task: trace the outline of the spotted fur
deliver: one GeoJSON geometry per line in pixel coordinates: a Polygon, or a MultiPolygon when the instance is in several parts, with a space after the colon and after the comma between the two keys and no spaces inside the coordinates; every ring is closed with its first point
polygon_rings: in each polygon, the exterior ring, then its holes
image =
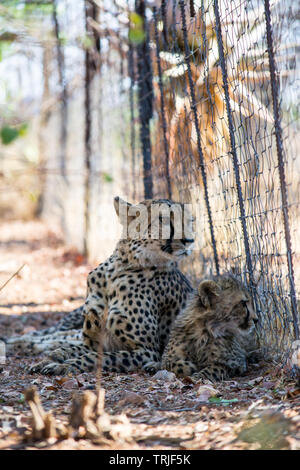
{"type": "MultiPolygon", "coordinates": [[[[94,370],[97,364],[97,354],[100,337],[103,344],[103,371],[126,372],[138,369],[153,370],[159,366],[162,352],[167,342],[172,323],[186,303],[188,296],[192,290],[188,281],[179,270],[177,264],[180,259],[190,253],[193,240],[191,219],[182,238],[177,240],[174,236],[174,219],[172,215],[168,220],[160,215],[155,222],[161,236],[165,223],[170,225],[169,238],[151,238],[152,222],[149,217],[153,206],[163,203],[172,208],[175,203],[168,200],[148,200],[141,203],[148,213],[148,223],[138,239],[127,235],[119,241],[112,256],[89,274],[87,282],[87,295],[85,303],[79,310],[72,312],[57,326],[44,331],[40,334],[11,339],[7,342],[23,351],[34,353],[47,352],[49,357],[30,367],[30,372],[41,372],[45,374],[59,374],[84,372],[94,370]]],[[[135,207],[115,197],[115,209],[123,226],[128,226],[136,220],[132,214],[135,207]]]]}
{"type": "Polygon", "coordinates": [[[247,370],[247,363],[256,356],[258,347],[254,330],[254,325],[257,321],[248,290],[234,277],[228,274],[203,281],[199,284],[198,291],[194,293],[187,306],[177,318],[172,329],[169,341],[162,357],[162,368],[172,371],[179,376],[193,376],[198,379],[208,379],[212,381],[226,380],[233,376],[244,374],[247,370]]]}

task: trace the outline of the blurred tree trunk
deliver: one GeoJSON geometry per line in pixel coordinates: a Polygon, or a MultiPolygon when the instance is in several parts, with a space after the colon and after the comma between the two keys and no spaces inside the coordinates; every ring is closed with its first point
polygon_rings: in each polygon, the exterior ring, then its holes
{"type": "Polygon", "coordinates": [[[37,215],[39,216],[43,211],[45,191],[46,173],[47,154],[48,138],[46,134],[47,132],[47,128],[51,115],[51,109],[49,105],[50,97],[50,86],[49,81],[51,73],[52,47],[48,42],[45,42],[43,49],[43,60],[42,64],[43,70],[43,91],[39,124],[40,128],[39,133],[39,152],[40,180],[40,191],[37,209],[37,215]]]}
{"type": "Polygon", "coordinates": [[[58,72],[60,89],[61,97],[61,116],[60,153],[60,169],[61,175],[65,181],[67,180],[66,167],[67,145],[67,134],[68,112],[68,98],[66,78],[65,69],[65,61],[63,48],[61,44],[60,32],[60,28],[58,20],[57,11],[57,0],[52,0],[53,4],[53,13],[52,13],[54,32],[55,30],[57,56],[58,72]]]}
{"type": "Polygon", "coordinates": [[[132,44],[129,40],[128,49],[128,55],[127,62],[128,68],[127,72],[130,79],[129,98],[130,120],[130,135],[131,157],[131,182],[133,189],[132,197],[134,203],[136,196],[136,180],[135,176],[136,168],[136,141],[135,118],[135,112],[134,91],[134,87],[136,78],[135,69],[135,50],[132,44]]]}
{"type": "Polygon", "coordinates": [[[85,26],[86,34],[91,43],[88,40],[85,50],[85,81],[84,85],[85,95],[85,148],[84,173],[85,177],[84,182],[84,255],[88,257],[88,241],[90,226],[90,209],[91,201],[92,179],[92,170],[91,166],[92,148],[91,138],[92,130],[91,99],[91,89],[93,77],[100,71],[100,55],[101,49],[100,38],[96,30],[90,25],[98,21],[99,13],[99,8],[94,3],[90,4],[88,0],[85,0],[84,4],[85,14],[85,26]],[[91,18],[92,22],[89,21],[91,18]]]}
{"type": "Polygon", "coordinates": [[[140,137],[143,155],[144,179],[144,195],[145,199],[151,199],[153,196],[153,187],[152,168],[151,151],[150,122],[153,115],[153,95],[152,74],[151,59],[149,45],[149,38],[146,15],[146,8],[144,0],[136,0],[136,6],[135,4],[136,13],[143,19],[144,32],[145,36],[143,41],[136,46],[137,50],[138,84],[139,117],[140,123],[140,137]]]}

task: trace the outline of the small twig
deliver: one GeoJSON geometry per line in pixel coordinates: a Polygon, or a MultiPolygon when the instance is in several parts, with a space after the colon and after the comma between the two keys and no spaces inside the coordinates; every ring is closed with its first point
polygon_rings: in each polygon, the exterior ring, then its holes
{"type": "Polygon", "coordinates": [[[25,400],[26,400],[31,410],[32,414],[32,428],[30,432],[25,433],[25,439],[28,440],[38,441],[40,440],[52,438],[56,439],[61,438],[68,438],[68,432],[64,425],[56,423],[56,420],[52,414],[51,411],[46,413],[44,410],[40,400],[39,394],[36,387],[32,386],[24,391],[25,400]]]}
{"type": "Polygon", "coordinates": [[[28,403],[30,407],[32,414],[32,437],[37,438],[41,438],[43,434],[45,427],[44,419],[45,417],[45,413],[43,408],[41,404],[39,395],[35,386],[28,388],[24,393],[25,399],[28,403]]]}
{"type": "Polygon", "coordinates": [[[24,263],[8,280],[0,287],[0,291],[16,276],[18,275],[21,270],[22,270],[25,265],[24,263]]]}
{"type": "Polygon", "coordinates": [[[224,401],[216,402],[209,402],[205,401],[197,402],[197,403],[194,407],[180,408],[173,409],[165,408],[156,408],[156,411],[175,412],[196,411],[198,411],[200,407],[205,406],[218,406],[222,405],[225,406],[239,403],[239,404],[243,403],[247,403],[250,401],[246,399],[241,399],[237,402],[232,402],[232,403],[224,401]]]}
{"type": "Polygon", "coordinates": [[[136,439],[137,442],[152,441],[159,441],[160,443],[179,444],[182,442],[189,441],[195,438],[195,433],[193,432],[189,437],[182,439],[184,438],[178,437],[166,437],[154,434],[149,436],[142,436],[136,439]]]}
{"type": "Polygon", "coordinates": [[[88,390],[81,394],[74,394],[72,401],[72,407],[70,416],[69,423],[73,429],[77,431],[81,427],[86,427],[88,423],[92,418],[94,413],[93,412],[96,402],[96,397],[94,393],[88,390]]]}
{"type": "Polygon", "coordinates": [[[198,404],[193,407],[181,408],[170,409],[168,408],[156,408],[156,411],[173,412],[178,412],[195,411],[199,411],[199,407],[213,405],[215,405],[215,403],[203,402],[197,403],[198,404]]]}

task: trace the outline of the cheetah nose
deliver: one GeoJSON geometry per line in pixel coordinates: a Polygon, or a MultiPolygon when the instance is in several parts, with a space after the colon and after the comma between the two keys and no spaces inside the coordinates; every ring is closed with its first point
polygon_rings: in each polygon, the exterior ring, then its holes
{"type": "Polygon", "coordinates": [[[259,323],[258,322],[258,318],[257,317],[253,318],[254,325],[255,324],[259,323]]]}
{"type": "Polygon", "coordinates": [[[194,243],[194,239],[184,238],[180,241],[184,244],[184,245],[188,243],[190,243],[188,244],[194,243]]]}

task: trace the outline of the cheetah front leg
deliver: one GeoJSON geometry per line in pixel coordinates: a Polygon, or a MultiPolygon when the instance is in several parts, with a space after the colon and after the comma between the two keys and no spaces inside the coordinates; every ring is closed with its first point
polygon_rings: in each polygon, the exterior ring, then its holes
{"type": "Polygon", "coordinates": [[[192,378],[197,381],[202,380],[200,381],[208,380],[211,382],[218,382],[222,381],[227,380],[231,377],[230,376],[229,372],[224,366],[215,364],[211,364],[201,369],[197,372],[192,374],[192,378]]]}
{"type": "Polygon", "coordinates": [[[162,368],[170,371],[174,373],[179,377],[183,377],[190,376],[196,372],[197,371],[197,367],[196,366],[193,362],[179,358],[180,357],[173,356],[172,358],[168,358],[168,361],[163,358],[161,366],[162,368]]]}
{"type": "Polygon", "coordinates": [[[182,345],[178,339],[175,334],[174,336],[171,336],[170,340],[163,354],[161,364],[162,369],[165,369],[175,373],[177,376],[182,377],[190,376],[198,370],[196,365],[191,361],[187,359],[187,355],[184,349],[183,345],[183,341],[181,339],[182,345]]]}
{"type": "Polygon", "coordinates": [[[97,361],[97,354],[98,346],[102,325],[106,310],[107,303],[104,288],[105,279],[101,265],[96,270],[89,274],[88,279],[88,288],[87,297],[83,309],[83,327],[78,341],[61,341],[56,338],[53,343],[56,347],[47,358],[29,367],[27,371],[31,373],[40,372],[47,374],[61,374],[69,372],[88,371],[94,368],[97,361]]]}
{"type": "Polygon", "coordinates": [[[131,351],[122,350],[115,352],[105,352],[103,356],[103,361],[102,363],[103,371],[110,372],[122,372],[124,373],[137,370],[142,369],[148,372],[147,367],[151,363],[159,364],[159,354],[155,351],[141,348],[131,351]]]}
{"type": "Polygon", "coordinates": [[[84,328],[83,330],[81,341],[55,341],[52,345],[53,352],[52,350],[47,358],[27,368],[28,373],[35,373],[39,372],[44,374],[55,375],[61,375],[69,373],[69,372],[74,373],[88,372],[94,370],[98,362],[98,342],[101,331],[98,331],[98,339],[95,332],[91,339],[84,328]]]}
{"type": "Polygon", "coordinates": [[[197,372],[193,374],[193,378],[203,380],[207,379],[213,382],[228,380],[232,377],[243,375],[247,370],[247,365],[246,356],[244,350],[240,347],[239,343],[234,341],[225,351],[221,348],[214,349],[214,359],[209,360],[202,368],[198,368],[197,372]]]}
{"type": "MultiPolygon", "coordinates": [[[[98,356],[97,352],[86,351],[86,354],[62,361],[55,354],[51,356],[57,360],[50,362],[49,359],[40,362],[29,368],[29,373],[35,373],[39,372],[46,375],[62,375],[70,373],[75,374],[86,372],[91,372],[96,370],[98,362],[98,356]]],[[[124,350],[115,352],[103,352],[102,370],[106,372],[114,372],[125,373],[144,368],[149,361],[158,362],[158,354],[154,351],[142,349],[138,349],[134,351],[128,351],[124,350]]]]}
{"type": "MultiPolygon", "coordinates": [[[[142,369],[149,363],[159,363],[160,355],[157,351],[158,349],[156,337],[154,334],[145,336],[143,333],[132,335],[132,322],[131,317],[122,312],[116,307],[112,307],[107,317],[106,330],[104,334],[104,347],[102,367],[104,372],[127,372],[142,369]],[[149,338],[145,346],[146,338],[149,338]]],[[[92,334],[92,318],[87,315],[84,322],[84,326],[83,337],[89,342],[84,345],[69,347],[62,347],[51,354],[51,361],[47,360],[39,363],[30,368],[30,372],[41,372],[45,374],[51,374],[78,373],[91,371],[96,369],[98,361],[97,355],[97,351],[99,336],[102,332],[99,328],[97,333],[92,334]],[[95,348],[93,352],[90,344],[95,348]]],[[[143,331],[143,323],[140,323],[139,331],[143,331]]]]}
{"type": "Polygon", "coordinates": [[[81,345],[80,352],[83,355],[78,355],[76,352],[77,345],[71,345],[67,352],[70,357],[70,350],[74,351],[71,354],[73,357],[65,360],[63,357],[64,352],[59,349],[55,351],[47,358],[27,368],[28,373],[41,373],[47,375],[65,375],[71,373],[75,375],[84,372],[90,372],[96,369],[98,362],[98,352],[90,351],[87,347],[85,351],[81,345]]]}

